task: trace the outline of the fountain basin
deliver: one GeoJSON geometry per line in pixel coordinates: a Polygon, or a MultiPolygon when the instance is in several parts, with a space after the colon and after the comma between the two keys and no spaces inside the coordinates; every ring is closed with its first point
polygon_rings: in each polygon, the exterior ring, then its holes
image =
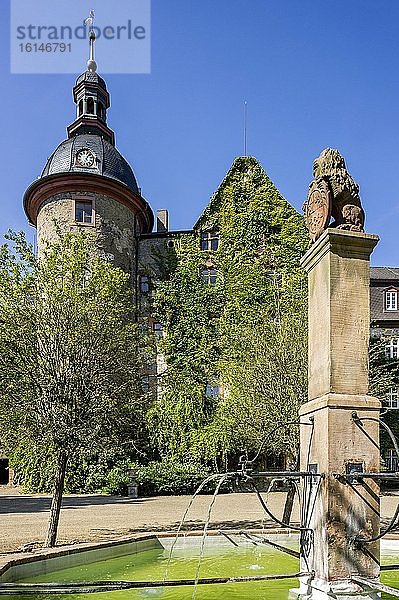
{"type": "MultiPolygon", "coordinates": [[[[167,569],[167,579],[195,579],[201,542],[201,535],[181,535],[175,546],[171,563],[167,566],[170,549],[175,538],[167,535],[142,535],[132,538],[98,544],[88,544],[63,548],[41,555],[25,557],[12,561],[0,571],[0,582],[77,582],[105,580],[110,581],[162,581],[167,569]]],[[[272,574],[297,573],[299,569],[299,559],[266,546],[255,545],[236,532],[229,532],[229,536],[238,543],[238,548],[224,537],[217,535],[207,536],[199,577],[242,577],[265,576],[272,574]]],[[[287,600],[290,589],[298,587],[298,580],[293,578],[273,581],[258,581],[205,585],[197,586],[196,600],[235,600],[247,598],[282,600],[287,600]]],[[[87,594],[73,594],[72,598],[99,600],[141,600],[145,598],[161,598],[165,600],[187,600],[192,598],[193,586],[166,588],[154,587],[147,588],[87,594]]],[[[399,541],[388,540],[382,545],[383,564],[399,563],[399,541]]],[[[267,539],[294,550],[298,548],[298,536],[263,532],[267,539]]],[[[399,571],[384,571],[380,579],[393,587],[399,587],[399,571]]],[[[51,597],[38,594],[29,597],[38,600],[51,597]]],[[[28,597],[9,594],[8,598],[16,600],[28,597]]],[[[66,596],[51,595],[52,600],[66,596]]]]}

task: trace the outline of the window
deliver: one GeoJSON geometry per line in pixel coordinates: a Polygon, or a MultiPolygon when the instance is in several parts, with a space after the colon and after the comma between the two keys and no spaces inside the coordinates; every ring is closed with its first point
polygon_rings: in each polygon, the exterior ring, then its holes
{"type": "Polygon", "coordinates": [[[216,269],[212,268],[208,268],[201,271],[201,275],[205,283],[210,284],[215,284],[216,282],[217,277],[217,273],[216,269]]]}
{"type": "Polygon", "coordinates": [[[79,115],[79,116],[83,114],[83,100],[80,100],[79,103],[78,107],[79,115]]]}
{"type": "Polygon", "coordinates": [[[162,324],[157,322],[156,321],[153,325],[153,330],[156,336],[159,337],[163,337],[164,333],[164,329],[162,324]]]}
{"type": "Polygon", "coordinates": [[[399,338],[392,338],[388,343],[386,347],[386,356],[389,358],[394,359],[398,359],[399,357],[399,338]]]}
{"type": "Polygon", "coordinates": [[[267,277],[270,282],[271,283],[277,287],[281,287],[282,283],[282,274],[274,270],[272,272],[271,270],[266,272],[267,277]]]}
{"type": "Polygon", "coordinates": [[[149,291],[149,277],[144,275],[141,275],[140,278],[140,291],[143,293],[148,293],[149,291]]]}
{"type": "Polygon", "coordinates": [[[393,448],[388,450],[385,456],[386,470],[392,472],[397,472],[399,467],[399,460],[397,456],[396,452],[393,448]]]}
{"type": "Polygon", "coordinates": [[[94,99],[91,97],[90,96],[87,100],[87,113],[90,114],[94,114],[94,99]]]}
{"type": "Polygon", "coordinates": [[[259,243],[257,250],[257,254],[259,255],[263,255],[266,249],[267,236],[266,233],[262,233],[260,236],[259,243]]]}
{"type": "Polygon", "coordinates": [[[97,112],[100,119],[104,120],[105,114],[104,106],[101,101],[100,103],[99,101],[98,105],[97,112]]]}
{"type": "Polygon", "coordinates": [[[94,216],[93,203],[90,201],[75,201],[75,221],[80,223],[93,224],[94,222],[94,216]]]}
{"type": "Polygon", "coordinates": [[[384,400],[384,406],[389,409],[399,409],[399,388],[391,388],[389,391],[388,395],[384,400]]]}
{"type": "Polygon", "coordinates": [[[149,377],[148,375],[144,375],[141,379],[141,385],[143,393],[145,394],[149,392],[149,377]]]}
{"type": "Polygon", "coordinates": [[[398,306],[397,301],[397,296],[398,294],[396,290],[390,290],[385,292],[385,308],[387,311],[391,311],[395,310],[396,311],[398,306]]]}
{"type": "Polygon", "coordinates": [[[209,398],[217,398],[219,395],[219,386],[217,385],[213,385],[207,384],[206,387],[205,391],[205,395],[209,398]]]}
{"type": "Polygon", "coordinates": [[[217,233],[215,232],[205,232],[201,233],[201,250],[216,251],[218,248],[219,238],[217,233]]]}

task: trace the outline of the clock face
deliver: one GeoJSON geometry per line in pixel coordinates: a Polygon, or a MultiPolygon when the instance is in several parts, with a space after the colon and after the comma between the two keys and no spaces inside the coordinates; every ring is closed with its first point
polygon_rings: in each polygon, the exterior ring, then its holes
{"type": "Polygon", "coordinates": [[[88,149],[82,149],[77,153],[76,158],[76,160],[79,165],[85,167],[93,167],[95,163],[95,157],[93,153],[88,149]]]}

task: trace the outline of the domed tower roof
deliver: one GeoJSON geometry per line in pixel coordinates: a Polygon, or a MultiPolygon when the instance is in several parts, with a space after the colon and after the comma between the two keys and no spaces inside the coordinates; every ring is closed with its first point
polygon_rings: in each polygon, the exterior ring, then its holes
{"type": "Polygon", "coordinates": [[[79,172],[87,174],[100,175],[114,179],[123,184],[137,194],[140,194],[139,189],[132,169],[126,160],[115,147],[104,138],[94,134],[77,134],[70,138],[63,141],[57,148],[48,160],[41,175],[42,178],[59,173],[73,173],[79,172]],[[86,166],[79,158],[85,151],[89,151],[85,154],[89,157],[86,166]],[[95,157],[93,161],[91,157],[95,157]]]}
{"type": "Polygon", "coordinates": [[[126,160],[115,147],[115,133],[107,126],[107,111],[110,106],[110,98],[105,81],[96,73],[97,65],[94,60],[94,32],[90,32],[90,57],[87,70],[78,77],[73,88],[73,96],[77,109],[76,120],[67,128],[68,138],[60,143],[48,160],[39,178],[26,191],[24,197],[24,207],[30,223],[36,224],[37,215],[41,205],[50,194],[54,193],[56,187],[59,193],[67,191],[69,183],[75,189],[96,191],[103,193],[112,192],[116,200],[128,206],[139,219],[142,232],[148,232],[152,229],[154,217],[151,208],[142,196],[132,169],[126,160]]]}
{"type": "Polygon", "coordinates": [[[107,90],[106,83],[103,78],[100,77],[97,72],[87,70],[79,76],[76,81],[75,86],[76,87],[77,86],[82,82],[96,83],[104,89],[107,90]]]}

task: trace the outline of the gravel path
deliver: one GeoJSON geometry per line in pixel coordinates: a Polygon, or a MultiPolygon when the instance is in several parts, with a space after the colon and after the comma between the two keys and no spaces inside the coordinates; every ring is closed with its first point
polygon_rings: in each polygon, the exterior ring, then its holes
{"type": "MultiPolygon", "coordinates": [[[[190,500],[189,496],[162,497],[133,499],[100,495],[66,495],[63,500],[58,539],[58,543],[97,541],[145,531],[171,531],[176,530],[190,500]]],[[[46,495],[28,495],[20,494],[13,488],[4,488],[0,492],[0,553],[9,552],[29,543],[43,540],[45,536],[51,498],[46,495]]],[[[221,494],[215,502],[211,517],[212,529],[219,529],[251,527],[257,528],[272,522],[263,520],[264,513],[253,493],[221,494]]],[[[197,497],[187,517],[186,529],[198,530],[202,528],[212,496],[202,495],[197,497]]],[[[286,493],[269,493],[269,507],[281,516],[286,493]]],[[[297,508],[293,518],[298,519],[297,508]]]]}
{"type": "MultiPolygon", "coordinates": [[[[189,496],[162,497],[133,499],[100,495],[65,495],[60,520],[58,544],[77,542],[101,541],[137,532],[150,531],[169,531],[176,530],[189,501],[189,496]]],[[[45,536],[51,497],[44,495],[27,495],[19,493],[15,488],[0,486],[0,554],[13,551],[28,543],[42,541],[45,536]]],[[[272,522],[264,519],[264,514],[254,494],[247,493],[221,494],[215,502],[211,518],[211,529],[238,529],[246,527],[258,528],[264,525],[271,526],[272,522]]],[[[186,529],[201,529],[205,520],[211,496],[203,495],[197,497],[187,517],[186,529]]],[[[281,517],[286,493],[278,492],[268,494],[268,506],[276,515],[281,517]]],[[[399,500],[398,496],[383,496],[381,500],[383,518],[387,519],[394,511],[399,500]]],[[[298,520],[298,508],[296,504],[293,516],[294,520],[298,520]]]]}

